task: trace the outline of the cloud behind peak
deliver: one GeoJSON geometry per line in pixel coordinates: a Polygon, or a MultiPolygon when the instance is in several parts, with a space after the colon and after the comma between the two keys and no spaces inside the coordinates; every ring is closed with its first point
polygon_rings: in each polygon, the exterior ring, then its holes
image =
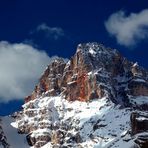
{"type": "Polygon", "coordinates": [[[148,9],[145,9],[138,13],[132,13],[127,16],[124,11],[119,11],[115,13],[112,14],[105,23],[105,26],[107,30],[110,34],[111,35],[115,37],[117,41],[120,45],[128,46],[132,46],[137,44],[140,41],[147,38],[148,36],[148,9]]]}

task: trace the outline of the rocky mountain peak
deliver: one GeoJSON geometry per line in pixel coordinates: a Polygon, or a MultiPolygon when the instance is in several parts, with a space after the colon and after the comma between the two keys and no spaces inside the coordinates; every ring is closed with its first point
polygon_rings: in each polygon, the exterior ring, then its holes
{"type": "MultiPolygon", "coordinates": [[[[108,48],[101,44],[94,42],[92,43],[87,43],[79,44],[77,48],[77,53],[76,51],[75,57],[78,62],[78,63],[82,63],[90,66],[91,68],[91,70],[93,70],[97,69],[102,68],[106,69],[106,71],[110,71],[111,69],[109,68],[115,66],[110,64],[117,64],[121,66],[123,61],[124,59],[116,49],[114,49],[108,48]],[[83,59],[83,61],[79,61],[79,59],[83,59]]],[[[121,69],[123,67],[120,67],[120,68],[121,69]]]]}
{"type": "Polygon", "coordinates": [[[82,43],[78,44],[77,48],[77,52],[81,50],[85,52],[90,52],[91,54],[91,49],[95,51],[93,52],[96,53],[101,52],[99,53],[104,52],[108,52],[112,50],[113,51],[112,49],[108,48],[107,48],[102,44],[95,42],[90,42],[86,43],[82,43]]]}
{"type": "Polygon", "coordinates": [[[91,43],[87,43],[79,44],[76,52],[74,56],[66,63],[62,58],[58,58],[54,59],[52,63],[49,65],[40,79],[39,84],[35,88],[34,92],[30,96],[26,97],[26,103],[30,100],[34,99],[43,95],[51,96],[55,96],[59,94],[63,95],[66,99],[71,101],[77,100],[86,101],[90,100],[94,98],[102,98],[103,96],[107,96],[113,99],[114,103],[115,102],[126,104],[128,99],[128,95],[147,95],[148,93],[147,80],[147,76],[146,71],[142,68],[137,65],[139,64],[134,64],[130,62],[125,58],[115,49],[107,48],[101,44],[95,42],[91,43]]]}
{"type": "Polygon", "coordinates": [[[73,57],[68,62],[61,58],[55,58],[48,66],[39,80],[39,81],[31,95],[26,97],[25,100],[22,111],[15,114],[15,119],[16,121],[11,124],[17,129],[19,134],[27,134],[26,139],[29,145],[33,148],[38,148],[42,147],[44,148],[55,147],[59,148],[78,147],[91,147],[89,148],[98,147],[98,148],[107,147],[113,148],[123,146],[128,148],[137,145],[147,145],[148,139],[143,133],[147,128],[148,88],[148,72],[137,64],[129,61],[120,54],[117,50],[108,48],[98,43],[84,43],[78,45],[77,50],[73,57]],[[140,133],[141,135],[134,139],[133,136],[140,133]],[[139,112],[131,114],[133,110],[139,112]],[[141,137],[143,141],[141,143],[141,137]],[[130,118],[130,113],[131,115],[131,121],[130,118]]]}

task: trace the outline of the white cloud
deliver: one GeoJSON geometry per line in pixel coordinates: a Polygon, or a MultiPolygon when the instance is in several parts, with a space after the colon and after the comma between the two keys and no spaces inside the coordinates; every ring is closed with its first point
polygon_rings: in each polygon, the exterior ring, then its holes
{"type": "Polygon", "coordinates": [[[53,38],[55,40],[59,39],[61,37],[65,36],[64,30],[62,28],[58,27],[49,27],[47,24],[43,23],[44,24],[39,24],[41,25],[37,26],[36,31],[39,32],[45,32],[47,36],[48,37],[53,38]]]}
{"type": "Polygon", "coordinates": [[[21,43],[16,44],[12,44],[8,42],[4,41],[1,41],[0,44],[0,102],[6,102],[15,99],[21,99],[27,95],[29,95],[33,89],[38,79],[51,59],[48,56],[44,51],[40,51],[36,49],[29,45],[21,43]]]}
{"type": "Polygon", "coordinates": [[[108,32],[112,35],[116,37],[118,43],[125,46],[132,46],[136,44],[138,42],[148,37],[148,9],[146,9],[138,13],[132,13],[126,17],[125,12],[121,11],[115,13],[111,15],[105,23],[105,26],[108,32]]]}

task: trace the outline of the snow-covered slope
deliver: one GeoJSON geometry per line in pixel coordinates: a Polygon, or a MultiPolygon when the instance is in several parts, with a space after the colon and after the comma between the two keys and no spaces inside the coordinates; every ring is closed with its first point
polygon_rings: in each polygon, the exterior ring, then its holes
{"type": "MultiPolygon", "coordinates": [[[[23,148],[29,148],[26,139],[26,135],[22,135],[18,134],[17,129],[20,124],[26,123],[29,121],[29,125],[30,123],[36,124],[35,121],[38,123],[38,128],[31,133],[31,137],[36,137],[48,134],[51,138],[51,141],[46,144],[41,148],[51,148],[55,146],[59,147],[63,146],[68,147],[73,147],[78,148],[76,147],[93,148],[116,148],[114,147],[123,148],[129,148],[133,146],[135,137],[131,137],[130,132],[130,119],[131,109],[127,108],[121,109],[119,105],[116,105],[106,98],[96,99],[90,102],[81,102],[79,101],[69,102],[60,96],[57,97],[49,97],[39,98],[35,100],[31,101],[24,105],[24,111],[27,110],[28,106],[33,103],[34,107],[33,111],[37,113],[35,117],[29,117],[25,116],[20,120],[14,121],[12,117],[4,117],[2,120],[2,127],[7,138],[7,142],[8,142],[11,148],[20,148],[20,146],[23,148]],[[46,115],[42,116],[42,121],[39,121],[41,117],[39,113],[42,109],[47,110],[46,115]],[[49,125],[53,124],[52,127],[45,128],[41,127],[42,123],[46,123],[49,125]],[[54,133],[57,136],[53,136],[54,133]]],[[[29,146],[32,148],[36,148],[36,146],[29,146]]],[[[39,143],[44,141],[38,141],[39,143]]]]}
{"type": "MultiPolygon", "coordinates": [[[[106,98],[105,97],[101,99],[96,99],[90,102],[82,102],[78,101],[70,102],[59,96],[55,97],[49,97],[39,98],[29,102],[24,105],[24,112],[27,111],[29,106],[33,104],[33,109],[31,110],[35,114],[34,117],[29,117],[26,115],[19,120],[17,120],[15,124],[17,124],[21,129],[21,124],[25,123],[30,126],[36,123],[37,129],[32,131],[30,135],[32,139],[39,137],[38,144],[45,142],[45,135],[50,136],[50,142],[43,146],[43,148],[47,148],[56,146],[59,147],[73,147],[78,148],[76,147],[91,148],[116,148],[114,147],[123,148],[129,148],[134,145],[134,137],[131,137],[130,132],[130,116],[131,112],[132,112],[130,108],[125,108],[121,109],[120,105],[116,105],[106,98]],[[46,110],[46,114],[41,114],[41,110],[46,110]]],[[[35,148],[36,146],[31,147],[35,148]]]]}
{"type": "MultiPolygon", "coordinates": [[[[26,136],[24,135],[22,135],[18,134],[17,129],[12,126],[12,124],[14,121],[14,119],[10,116],[5,116],[7,117],[2,117],[2,123],[1,121],[2,128],[7,140],[8,145],[10,145],[7,147],[12,148],[21,148],[19,147],[24,148],[29,148],[29,146],[26,140],[26,136]]],[[[1,147],[3,148],[3,146],[1,147]]]]}

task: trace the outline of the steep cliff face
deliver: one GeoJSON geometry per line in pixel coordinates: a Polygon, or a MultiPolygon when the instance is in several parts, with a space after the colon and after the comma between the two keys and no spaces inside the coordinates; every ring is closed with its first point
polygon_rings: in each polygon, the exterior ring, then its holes
{"type": "Polygon", "coordinates": [[[30,96],[26,97],[25,102],[27,102],[43,95],[50,96],[55,96],[61,93],[67,100],[72,101],[77,100],[84,101],[88,101],[95,98],[101,98],[107,96],[111,98],[116,102],[125,103],[125,99],[129,99],[129,95],[134,96],[148,96],[148,83],[147,72],[136,63],[134,64],[123,57],[120,54],[117,50],[104,47],[104,46],[97,43],[88,43],[84,44],[79,44],[77,48],[76,54],[66,63],[62,58],[56,59],[49,65],[40,79],[39,84],[35,88],[34,92],[30,96]]]}
{"type": "Polygon", "coordinates": [[[61,91],[61,87],[62,79],[61,79],[63,74],[66,63],[65,62],[62,58],[56,58],[46,69],[44,73],[41,77],[39,81],[39,83],[35,88],[31,95],[26,97],[25,100],[25,102],[27,102],[41,96],[46,92],[46,95],[50,96],[54,96],[58,95],[61,91]]]}
{"type": "Polygon", "coordinates": [[[134,140],[133,135],[130,129],[130,124],[134,120],[130,121],[130,115],[133,109],[139,111],[147,113],[148,109],[148,72],[141,67],[136,63],[129,62],[126,58],[122,57],[118,50],[107,48],[97,43],[87,43],[85,44],[79,44],[75,55],[66,63],[62,58],[56,59],[48,66],[39,81],[32,94],[25,98],[25,103],[21,112],[17,113],[14,127],[17,128],[19,133],[24,134],[28,134],[26,138],[29,145],[35,148],[42,147],[77,147],[96,147],[100,148],[105,147],[126,147],[130,147],[134,145],[134,140]]]}

